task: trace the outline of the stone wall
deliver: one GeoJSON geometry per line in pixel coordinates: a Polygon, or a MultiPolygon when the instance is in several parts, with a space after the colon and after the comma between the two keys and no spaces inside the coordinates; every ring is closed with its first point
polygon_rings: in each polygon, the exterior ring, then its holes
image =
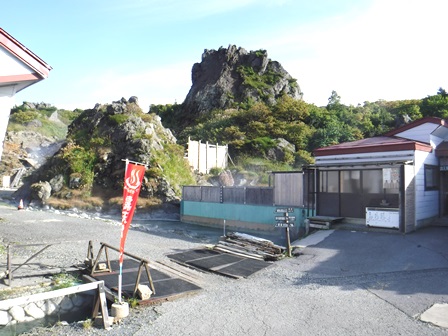
{"type": "Polygon", "coordinates": [[[14,305],[14,300],[11,300],[13,305],[8,308],[3,307],[0,310],[0,326],[6,326],[42,319],[48,316],[66,316],[70,314],[75,314],[81,311],[90,311],[93,303],[93,294],[84,293],[80,294],[73,294],[68,296],[58,297],[28,303],[24,305],[14,305]]]}
{"type": "Polygon", "coordinates": [[[0,301],[0,330],[12,326],[24,324],[41,319],[45,321],[52,316],[56,317],[55,321],[60,321],[65,319],[73,322],[79,319],[70,319],[70,316],[79,316],[82,311],[84,316],[92,313],[93,302],[95,295],[104,285],[103,281],[96,282],[88,283],[51,291],[0,301]]]}

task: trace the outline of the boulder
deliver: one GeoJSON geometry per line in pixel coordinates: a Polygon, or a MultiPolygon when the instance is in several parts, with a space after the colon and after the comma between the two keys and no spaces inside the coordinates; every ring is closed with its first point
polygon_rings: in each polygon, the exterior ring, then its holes
{"type": "Polygon", "coordinates": [[[295,146],[286,140],[282,138],[278,138],[277,140],[276,138],[276,147],[272,148],[267,151],[267,156],[270,160],[281,161],[287,161],[288,157],[292,159],[295,152],[295,146]]]}
{"type": "Polygon", "coordinates": [[[33,200],[37,200],[43,203],[51,196],[51,192],[52,190],[51,186],[49,182],[45,181],[46,182],[41,182],[35,183],[31,185],[31,197],[33,200]]]}
{"type": "Polygon", "coordinates": [[[62,174],[58,174],[49,181],[51,188],[53,192],[58,192],[63,188],[64,184],[64,177],[62,174]]]}
{"type": "Polygon", "coordinates": [[[225,186],[227,187],[234,186],[234,180],[232,174],[230,170],[225,170],[227,171],[222,171],[219,175],[219,182],[221,186],[225,186]]]}
{"type": "Polygon", "coordinates": [[[76,174],[71,174],[69,178],[69,188],[72,189],[78,189],[81,187],[82,179],[80,175],[81,174],[74,173],[76,174]]]}

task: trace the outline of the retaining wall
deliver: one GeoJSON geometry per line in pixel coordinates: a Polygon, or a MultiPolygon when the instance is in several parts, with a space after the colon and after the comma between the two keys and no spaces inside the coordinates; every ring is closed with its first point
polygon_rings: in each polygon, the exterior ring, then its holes
{"type": "Polygon", "coordinates": [[[91,315],[98,282],[97,283],[85,284],[57,290],[41,293],[0,301],[0,330],[8,327],[34,321],[47,319],[50,317],[56,317],[55,321],[69,319],[70,316],[79,316],[81,312],[84,316],[91,315]]]}
{"type": "Polygon", "coordinates": [[[83,294],[75,294],[68,296],[54,298],[45,300],[41,300],[23,305],[13,305],[9,308],[5,308],[0,309],[0,326],[5,326],[42,319],[49,316],[54,316],[59,317],[77,313],[80,311],[86,311],[90,308],[91,310],[93,299],[93,295],[83,294]]]}

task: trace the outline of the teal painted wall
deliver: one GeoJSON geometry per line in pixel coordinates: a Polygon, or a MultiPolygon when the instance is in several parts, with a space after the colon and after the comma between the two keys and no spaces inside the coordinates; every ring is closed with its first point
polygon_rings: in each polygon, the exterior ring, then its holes
{"type": "MultiPolygon", "coordinates": [[[[223,203],[199,202],[187,201],[181,201],[181,208],[180,210],[181,218],[187,218],[186,222],[192,221],[206,226],[208,219],[210,226],[216,226],[222,220],[231,221],[236,225],[241,224],[241,227],[248,229],[267,231],[275,232],[281,230],[281,228],[275,228],[275,216],[282,216],[284,213],[276,213],[276,208],[285,208],[285,206],[264,206],[223,203]],[[194,218],[201,218],[200,223],[195,221],[194,218]]],[[[311,214],[307,214],[306,209],[299,207],[293,207],[294,211],[288,215],[295,216],[294,227],[290,228],[292,236],[296,238],[300,236],[305,230],[304,220],[311,214]]]]}

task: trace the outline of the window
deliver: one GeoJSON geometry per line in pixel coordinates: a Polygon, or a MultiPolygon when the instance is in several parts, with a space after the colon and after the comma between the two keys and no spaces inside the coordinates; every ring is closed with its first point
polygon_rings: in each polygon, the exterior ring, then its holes
{"type": "Polygon", "coordinates": [[[320,192],[331,193],[337,193],[339,190],[338,184],[339,184],[339,175],[338,171],[321,171],[320,174],[320,192]]]}
{"type": "Polygon", "coordinates": [[[341,171],[341,192],[344,193],[361,193],[361,174],[360,170],[350,170],[348,171],[341,171]]]}
{"type": "Polygon", "coordinates": [[[383,174],[381,169],[376,169],[378,170],[365,170],[361,173],[363,173],[362,177],[363,193],[366,194],[378,194],[383,193],[383,174]]]}
{"type": "Polygon", "coordinates": [[[426,190],[438,190],[439,188],[439,181],[438,166],[430,165],[425,165],[424,168],[425,189],[426,190]]]}

